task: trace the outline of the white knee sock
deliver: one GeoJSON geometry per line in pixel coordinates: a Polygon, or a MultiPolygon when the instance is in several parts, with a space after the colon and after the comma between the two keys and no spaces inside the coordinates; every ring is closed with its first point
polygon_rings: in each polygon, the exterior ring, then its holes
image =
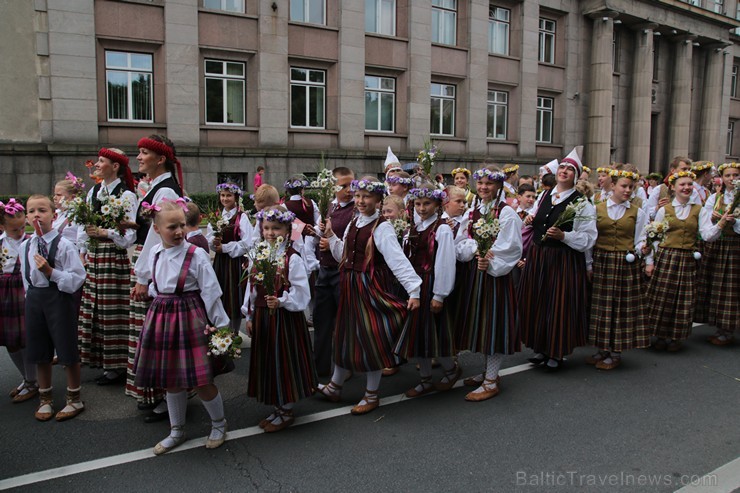
{"type": "Polygon", "coordinates": [[[345,381],[350,376],[351,372],[348,370],[338,366],[339,365],[335,365],[333,373],[331,380],[335,385],[342,386],[345,381]]]}
{"type": "MultiPolygon", "coordinates": [[[[379,387],[382,376],[382,371],[375,371],[371,372],[366,372],[366,392],[362,399],[359,403],[359,405],[364,405],[368,403],[368,392],[377,392],[379,387]]],[[[374,401],[379,397],[375,396],[369,399],[374,401]]]]}
{"type": "Polygon", "coordinates": [[[485,383],[472,392],[477,393],[486,391],[490,391],[494,384],[490,383],[490,382],[495,380],[498,376],[499,371],[503,360],[503,355],[498,353],[486,356],[486,367],[485,378],[489,383],[485,383]]]}
{"type": "Polygon", "coordinates": [[[210,439],[215,440],[221,439],[225,433],[223,426],[226,421],[224,411],[223,401],[220,393],[218,393],[211,401],[202,401],[203,405],[211,418],[212,424],[212,428],[209,437],[210,439]]]}
{"type": "MultiPolygon", "coordinates": [[[[277,406],[275,412],[268,418],[274,425],[278,425],[287,419],[279,414],[277,406]]],[[[282,410],[288,411],[292,410],[294,406],[294,403],[286,403],[281,406],[282,410]]]]}
{"type": "Polygon", "coordinates": [[[176,393],[167,392],[166,397],[169,413],[169,417],[171,428],[178,427],[180,429],[171,429],[170,435],[161,442],[164,447],[173,447],[178,439],[180,439],[184,433],[183,427],[185,423],[187,404],[187,392],[183,390],[176,393]]]}

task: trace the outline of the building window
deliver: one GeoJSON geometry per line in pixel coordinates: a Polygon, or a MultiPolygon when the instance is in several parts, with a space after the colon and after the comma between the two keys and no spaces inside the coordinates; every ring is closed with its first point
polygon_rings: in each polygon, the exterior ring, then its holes
{"type": "Polygon", "coordinates": [[[317,70],[291,67],[291,127],[298,128],[324,128],[326,79],[326,72],[322,70],[317,70]]]}
{"type": "Polygon", "coordinates": [[[245,13],[244,0],[203,0],[203,6],[208,9],[221,10],[230,12],[245,13]]]}
{"type": "Polygon", "coordinates": [[[683,0],[687,3],[694,6],[700,7],[701,5],[701,0],[683,0]]]}
{"type": "MultiPolygon", "coordinates": [[[[736,7],[736,20],[740,20],[740,3],[739,1],[736,7]]],[[[740,27],[734,29],[734,31],[736,35],[740,35],[740,27]]]]}
{"type": "Polygon", "coordinates": [[[536,126],[536,143],[552,143],[553,139],[553,119],[554,99],[546,97],[537,97],[537,103],[536,126]]]}
{"type": "Polygon", "coordinates": [[[382,34],[391,36],[395,36],[396,32],[396,4],[395,0],[366,0],[365,5],[365,32],[382,34]]]}
{"type": "Polygon", "coordinates": [[[453,136],[455,125],[455,85],[431,83],[431,103],[430,107],[431,125],[430,134],[453,136]]]}
{"type": "Polygon", "coordinates": [[[441,44],[456,45],[456,8],[457,4],[456,0],[432,0],[432,42],[441,44]]]}
{"type": "Polygon", "coordinates": [[[113,51],[105,51],[106,74],[107,108],[108,121],[139,122],[153,122],[152,54],[132,53],[113,51]]]}
{"type": "Polygon", "coordinates": [[[205,92],[206,124],[244,125],[245,121],[245,63],[214,60],[205,60],[205,92]]]}
{"type": "Polygon", "coordinates": [[[325,0],[290,0],[290,20],[292,21],[319,24],[325,25],[325,0]]]}
{"type": "Polygon", "coordinates": [[[539,20],[539,61],[544,63],[555,64],[555,41],[556,21],[547,19],[541,18],[539,20]]]}
{"type": "Polygon", "coordinates": [[[730,95],[733,99],[737,97],[738,67],[738,66],[733,64],[732,69],[731,82],[730,95]]]}
{"type": "Polygon", "coordinates": [[[724,6],[724,0],[714,0],[714,12],[719,14],[723,14],[725,13],[724,6]]]}
{"type": "Polygon", "coordinates": [[[507,136],[508,100],[508,93],[501,91],[488,91],[488,101],[487,108],[488,112],[487,119],[487,135],[489,138],[506,140],[507,136]]]}
{"type": "Polygon", "coordinates": [[[510,18],[511,13],[508,9],[492,6],[489,7],[489,52],[504,55],[509,55],[510,18]]]}
{"type": "Polygon", "coordinates": [[[395,119],[395,79],[385,77],[365,76],[365,129],[371,131],[393,132],[395,119]]]}
{"type": "Polygon", "coordinates": [[[726,149],[726,153],[728,156],[732,155],[734,135],[734,131],[735,121],[730,121],[728,125],[727,140],[726,149]]]}

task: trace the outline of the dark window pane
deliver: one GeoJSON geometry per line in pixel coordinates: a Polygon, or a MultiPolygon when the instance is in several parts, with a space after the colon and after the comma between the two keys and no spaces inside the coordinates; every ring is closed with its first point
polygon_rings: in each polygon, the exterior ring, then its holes
{"type": "Polygon", "coordinates": [[[108,111],[109,119],[113,120],[128,119],[127,109],[128,105],[128,94],[127,90],[128,82],[128,77],[126,73],[114,72],[107,72],[108,98],[108,111]]]}
{"type": "Polygon", "coordinates": [[[365,92],[365,130],[378,130],[378,92],[365,92]]]}
{"type": "Polygon", "coordinates": [[[206,121],[210,123],[224,123],[223,104],[223,81],[220,79],[206,79],[206,121]]]}
{"type": "Polygon", "coordinates": [[[305,86],[293,85],[291,87],[291,125],[296,126],[306,126],[306,90],[305,86]]]}

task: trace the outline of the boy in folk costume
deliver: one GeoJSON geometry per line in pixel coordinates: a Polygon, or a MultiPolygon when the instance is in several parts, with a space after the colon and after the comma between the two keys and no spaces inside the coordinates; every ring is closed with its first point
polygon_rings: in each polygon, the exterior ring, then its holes
{"type": "MultiPolygon", "coordinates": [[[[659,208],[671,203],[673,193],[672,188],[669,184],[668,181],[675,172],[690,171],[692,163],[691,160],[685,157],[677,156],[672,161],[669,166],[669,171],[662,183],[654,188],[648,198],[647,212],[650,220],[654,220],[656,214],[659,208]]],[[[695,189],[691,195],[690,202],[693,204],[702,204],[701,199],[695,189]]]]}
{"type": "Polygon", "coordinates": [[[527,216],[525,223],[533,225],[533,242],[530,248],[518,291],[520,307],[518,322],[524,344],[533,349],[537,355],[529,361],[536,365],[544,364],[549,371],[560,369],[564,357],[572,352],[574,348],[585,344],[588,326],[587,301],[587,282],[585,252],[594,246],[597,236],[594,206],[574,188],[582,167],[578,146],[559,164],[556,187],[542,194],[536,203],[533,215],[527,216]],[[560,217],[572,203],[575,215],[572,221],[560,226],[556,226],[560,217]],[[539,309],[531,310],[535,305],[539,309]]]}

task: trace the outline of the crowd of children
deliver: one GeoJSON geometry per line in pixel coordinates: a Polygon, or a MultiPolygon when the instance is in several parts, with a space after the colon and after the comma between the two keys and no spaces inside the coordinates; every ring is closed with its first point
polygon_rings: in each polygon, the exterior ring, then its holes
{"type": "Polygon", "coordinates": [[[500,394],[499,370],[505,357],[529,346],[535,353],[529,362],[555,372],[574,349],[589,344],[597,350],[585,362],[605,371],[617,368],[628,349],[680,350],[695,320],[714,325],[718,331],[708,341],[720,347],[731,343],[738,326],[738,306],[733,296],[740,287],[740,226],[736,193],[740,166],[675,159],[665,180],[654,174],[642,179],[633,165],[619,164],[596,168],[596,191],[576,147],[566,158],[543,165],[539,177],[519,176],[519,166],[484,166],[474,172],[461,166],[452,170],[453,185],[441,188],[437,178],[407,174],[389,148],[384,180],[371,175],[357,179],[350,168],[333,169],[334,199],[322,216],[319,205],[304,194],[311,182],[297,174],[284,182],[285,197],[261,178],[254,194],[255,218],[242,205],[243,190],[234,182],[216,186],[221,208],[210,215],[205,236],[199,227],[204,212],[185,197],[181,169],[173,143],[156,134],[138,141],[138,172],[148,178],[146,187],[135,185],[128,157],[119,149],[103,148],[90,172],[97,183],[84,197],[82,181],[70,174],[54,186],[53,197],[33,194],[24,205],[12,199],[0,206],[0,338],[23,381],[9,393],[14,403],[40,398],[34,416],[41,421],[71,419],[86,410],[80,394],[80,365],[102,369],[97,385],[122,384],[151,422],[169,418],[171,431],[153,450],[160,455],[183,443],[187,397],[198,394],[213,423],[205,447],[216,448],[226,440],[227,424],[223,402],[213,378],[230,369],[216,364],[211,327],[228,328],[229,342],[237,340],[243,317],[252,340],[247,395],[275,408],[258,426],[271,433],[292,425],[295,403],[316,393],[333,402],[340,401],[344,382],[353,373],[365,373],[366,391],[351,413],[364,415],[378,407],[381,376],[394,374],[408,359],[418,363],[419,380],[404,393],[410,398],[451,389],[464,373],[456,356],[465,351],[486,355],[484,372],[465,379],[468,401],[483,401],[500,394]],[[52,367],[58,361],[67,376],[66,405],[55,414],[51,383],[52,367]],[[113,206],[121,210],[114,225],[86,224],[78,210],[87,209],[90,216],[107,216],[113,206]],[[441,378],[433,382],[433,366],[441,366],[441,378]],[[710,190],[714,171],[722,183],[710,190]]]}

